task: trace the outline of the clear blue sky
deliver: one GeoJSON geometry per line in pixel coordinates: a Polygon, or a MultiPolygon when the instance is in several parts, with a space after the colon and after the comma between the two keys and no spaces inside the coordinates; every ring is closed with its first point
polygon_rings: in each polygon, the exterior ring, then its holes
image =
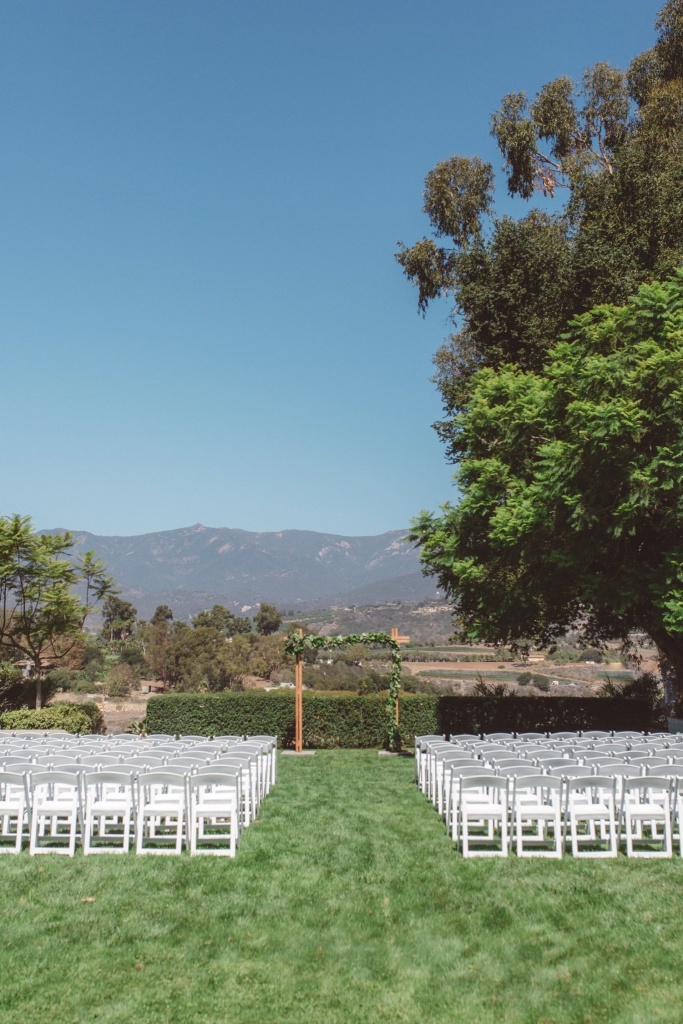
{"type": "Polygon", "coordinates": [[[488,134],[488,118],[506,92],[536,89],[559,73],[575,76],[600,59],[622,66],[654,40],[653,22],[661,0],[479,0],[248,0],[4,0],[0,4],[0,102],[1,106],[0,229],[3,443],[2,513],[30,514],[38,528],[64,527],[120,536],[202,523],[263,531],[296,528],[355,535],[404,527],[421,508],[434,508],[452,496],[451,472],[431,424],[440,414],[439,396],[430,381],[432,355],[447,332],[447,305],[418,318],[415,293],[393,259],[398,239],[410,244],[428,231],[420,200],[424,174],[454,152],[499,160],[488,134]]]}

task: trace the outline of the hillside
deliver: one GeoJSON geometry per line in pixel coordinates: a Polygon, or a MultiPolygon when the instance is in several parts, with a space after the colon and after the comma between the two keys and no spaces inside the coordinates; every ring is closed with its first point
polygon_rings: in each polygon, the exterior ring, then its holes
{"type": "Polygon", "coordinates": [[[417,551],[403,539],[406,531],[391,531],[377,536],[351,537],[296,530],[262,533],[226,528],[212,528],[197,524],[187,528],[128,537],[97,536],[87,532],[74,531],[76,555],[92,548],[105,563],[119,584],[123,598],[132,602],[142,617],[149,617],[160,602],[170,605],[178,618],[185,618],[218,602],[248,615],[261,601],[297,611],[339,605],[367,604],[390,600],[417,602],[437,596],[435,583],[421,574],[417,551]]]}

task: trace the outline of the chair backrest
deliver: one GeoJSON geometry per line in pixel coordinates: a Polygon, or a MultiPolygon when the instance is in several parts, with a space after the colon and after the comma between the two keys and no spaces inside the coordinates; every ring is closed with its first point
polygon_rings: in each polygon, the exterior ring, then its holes
{"type": "Polygon", "coordinates": [[[179,767],[190,769],[207,765],[211,759],[201,755],[195,756],[184,756],[171,759],[170,758],[167,766],[172,768],[179,767]]]}
{"type": "Polygon", "coordinates": [[[166,768],[162,770],[156,770],[148,772],[143,772],[138,775],[138,786],[140,790],[154,786],[168,786],[185,789],[187,778],[187,774],[180,770],[173,771],[166,768]]]}
{"type": "Polygon", "coordinates": [[[562,792],[562,779],[553,776],[540,774],[536,773],[525,776],[519,776],[514,778],[513,783],[513,794],[523,791],[528,791],[532,789],[541,789],[552,790],[558,793],[562,792]]]}
{"type": "Polygon", "coordinates": [[[622,764],[604,765],[596,766],[596,774],[605,777],[610,777],[615,779],[619,778],[624,779],[640,777],[642,775],[641,768],[636,765],[628,765],[621,763],[622,764]]]}
{"type": "Polygon", "coordinates": [[[121,754],[97,753],[81,757],[80,762],[85,766],[112,766],[117,764],[121,764],[121,754]]]}
{"type": "Polygon", "coordinates": [[[622,791],[625,798],[629,793],[638,792],[645,794],[653,790],[664,791],[671,795],[675,784],[673,780],[665,777],[653,776],[640,777],[638,778],[624,778],[622,791]]]}
{"type": "Polygon", "coordinates": [[[471,757],[461,756],[459,753],[443,759],[443,767],[445,771],[453,767],[466,766],[473,766],[477,765],[481,767],[482,762],[475,758],[471,757]]]}
{"type": "Polygon", "coordinates": [[[571,761],[567,761],[565,765],[549,769],[548,774],[553,777],[560,778],[584,778],[593,776],[594,773],[592,767],[585,765],[574,765],[571,761]]]}
{"type": "Polygon", "coordinates": [[[178,741],[186,743],[191,742],[205,742],[210,738],[206,735],[191,735],[179,734],[178,741]]]}
{"type": "MultiPolygon", "coordinates": [[[[683,764],[672,764],[658,767],[654,772],[655,775],[662,777],[673,779],[683,779],[683,764]]],[[[649,774],[649,769],[646,770],[646,775],[649,774]]]]}
{"type": "Polygon", "coordinates": [[[132,786],[139,774],[133,769],[127,770],[123,768],[119,770],[86,771],[83,776],[83,783],[86,788],[101,785],[111,785],[116,784],[120,786],[132,786]]]}
{"type": "Polygon", "coordinates": [[[482,738],[486,741],[496,742],[497,741],[514,740],[514,733],[508,732],[496,732],[494,733],[484,733],[482,738]]]}
{"type": "Polygon", "coordinates": [[[588,730],[581,733],[582,738],[591,738],[595,739],[610,738],[612,737],[612,733],[608,731],[600,730],[588,730]]]}
{"type": "Polygon", "coordinates": [[[548,740],[575,740],[579,738],[579,733],[574,731],[560,731],[556,732],[548,732],[548,740]]]}
{"type": "Polygon", "coordinates": [[[35,772],[30,775],[29,782],[29,786],[33,792],[39,787],[49,785],[72,786],[80,793],[82,766],[77,765],[77,771],[71,772],[61,769],[35,772]]]}
{"type": "Polygon", "coordinates": [[[453,767],[452,774],[453,779],[463,779],[472,777],[483,778],[483,777],[493,779],[500,778],[495,771],[486,769],[480,765],[471,767],[467,766],[453,767]]]}
{"type": "Polygon", "coordinates": [[[643,756],[645,757],[632,758],[634,759],[628,758],[629,762],[642,768],[648,768],[646,769],[656,768],[668,765],[669,761],[668,757],[652,756],[643,756]]]}
{"type": "Polygon", "coordinates": [[[545,769],[555,768],[573,764],[578,765],[578,761],[569,758],[541,756],[533,759],[537,765],[545,769]]]}
{"type": "Polygon", "coordinates": [[[476,740],[480,740],[480,736],[475,734],[471,734],[451,734],[449,737],[449,741],[452,743],[456,743],[466,741],[476,740]]]}
{"type": "Polygon", "coordinates": [[[530,767],[530,763],[527,759],[504,757],[493,757],[488,759],[488,762],[494,767],[502,771],[512,769],[516,767],[530,767]]]}
{"type": "Polygon", "coordinates": [[[548,734],[536,732],[524,732],[522,733],[517,733],[517,738],[525,741],[536,740],[545,740],[548,734]]]}
{"type": "Polygon", "coordinates": [[[126,756],[122,763],[123,768],[130,766],[146,770],[152,770],[157,768],[161,769],[164,764],[165,758],[148,755],[140,755],[132,757],[126,756]]]}
{"type": "Polygon", "coordinates": [[[24,773],[0,770],[0,788],[10,787],[11,788],[19,788],[26,794],[27,790],[28,776],[24,773]]]}
{"type": "Polygon", "coordinates": [[[539,776],[539,768],[526,761],[524,764],[516,766],[498,769],[500,775],[505,776],[511,779],[518,778],[532,777],[539,776]]]}
{"type": "Polygon", "coordinates": [[[482,774],[461,778],[460,787],[461,799],[470,791],[486,789],[489,791],[495,790],[504,793],[506,797],[510,788],[510,781],[505,777],[482,774]]]}
{"type": "Polygon", "coordinates": [[[231,769],[226,767],[221,770],[209,766],[200,770],[189,778],[189,787],[194,788],[210,785],[235,785],[240,782],[241,776],[239,769],[231,769]]]}
{"type": "Polygon", "coordinates": [[[586,790],[601,790],[610,794],[614,800],[616,789],[616,778],[600,775],[595,775],[582,778],[568,778],[565,784],[567,793],[571,794],[577,791],[586,790]]]}

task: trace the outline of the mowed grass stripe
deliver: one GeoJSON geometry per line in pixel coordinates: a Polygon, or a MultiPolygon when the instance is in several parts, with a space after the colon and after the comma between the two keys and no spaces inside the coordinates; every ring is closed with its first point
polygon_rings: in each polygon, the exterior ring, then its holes
{"type": "Polygon", "coordinates": [[[493,1022],[497,1023],[679,1022],[683,982],[681,862],[516,861],[463,861],[454,851],[437,816],[413,784],[413,761],[401,758],[378,758],[375,751],[329,751],[303,758],[281,758],[279,782],[264,804],[260,821],[246,831],[237,859],[81,857],[0,857],[1,962],[0,1019],[4,1024],[83,1022],[297,1022],[493,1022]]]}

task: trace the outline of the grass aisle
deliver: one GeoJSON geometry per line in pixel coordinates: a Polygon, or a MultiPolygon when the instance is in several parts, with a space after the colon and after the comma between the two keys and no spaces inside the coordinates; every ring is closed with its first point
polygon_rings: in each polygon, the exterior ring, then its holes
{"type": "Polygon", "coordinates": [[[435,813],[412,784],[412,759],[378,759],[376,752],[330,751],[306,759],[281,758],[280,780],[265,803],[260,821],[246,832],[237,860],[173,858],[4,857],[0,859],[1,964],[0,1017],[2,1024],[126,1022],[145,1024],[357,1024],[369,1022],[513,1024],[646,1024],[683,1021],[683,862],[611,861],[464,861],[455,854],[435,813]]]}

